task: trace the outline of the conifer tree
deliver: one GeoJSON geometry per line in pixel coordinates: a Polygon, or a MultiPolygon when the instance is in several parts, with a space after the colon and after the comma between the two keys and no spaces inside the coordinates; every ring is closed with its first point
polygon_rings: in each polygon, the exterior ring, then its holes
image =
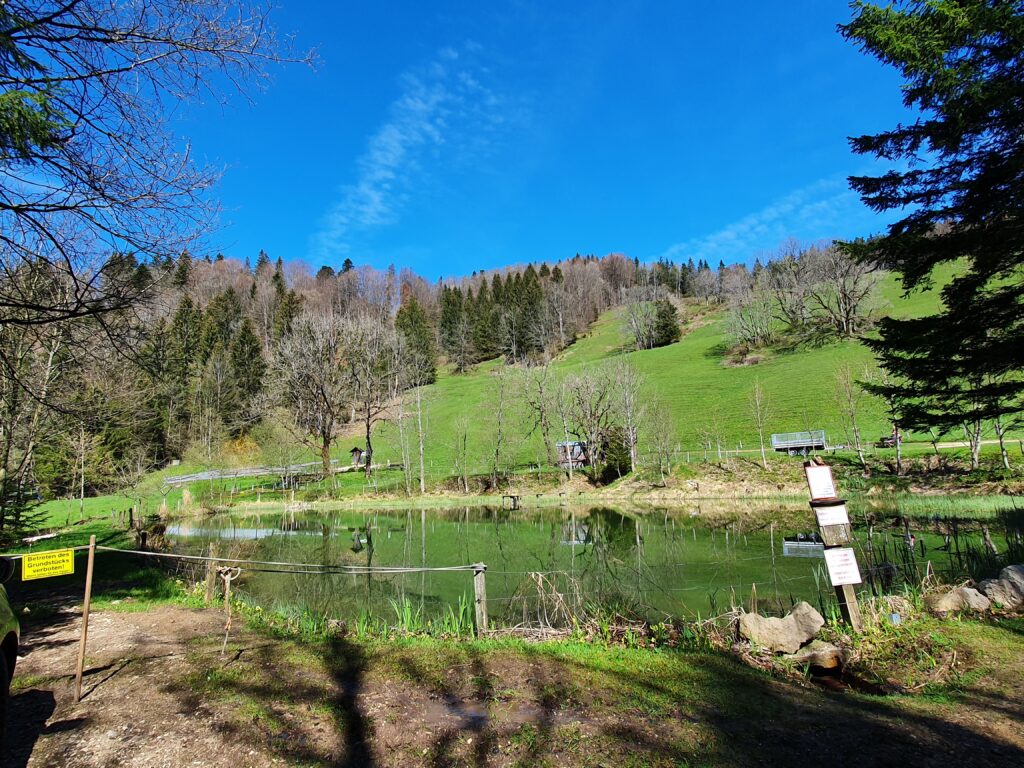
{"type": "Polygon", "coordinates": [[[658,299],[655,303],[656,314],[655,319],[654,341],[653,346],[658,347],[674,343],[680,339],[681,335],[676,308],[668,299],[658,299]]]}
{"type": "Polygon", "coordinates": [[[270,259],[267,253],[262,248],[258,254],[254,272],[258,276],[269,270],[271,265],[270,259]]]}
{"type": "Polygon", "coordinates": [[[233,419],[243,431],[258,419],[259,414],[254,402],[262,389],[264,375],[267,367],[262,355],[262,346],[250,320],[246,317],[241,323],[233,339],[229,350],[233,391],[237,413],[233,419]]]}
{"type": "Polygon", "coordinates": [[[855,257],[898,271],[907,292],[930,285],[937,265],[958,264],[957,274],[941,291],[944,307],[936,315],[915,319],[883,318],[878,339],[869,341],[891,381],[872,388],[893,404],[902,427],[948,430],[960,427],[979,435],[983,420],[1000,422],[1021,412],[1024,389],[1024,185],[1024,5],[988,0],[933,0],[929,2],[906,2],[884,7],[857,1],[852,22],[839,28],[844,37],[901,72],[905,105],[920,112],[920,118],[879,134],[850,139],[854,152],[910,162],[881,176],[854,176],[849,181],[868,206],[878,211],[909,211],[881,237],[843,245],[855,257]]]}
{"type": "Polygon", "coordinates": [[[407,356],[407,371],[409,383],[414,386],[433,384],[436,380],[437,353],[434,331],[430,324],[426,312],[411,293],[396,314],[395,323],[396,330],[400,333],[403,339],[407,356]]]}

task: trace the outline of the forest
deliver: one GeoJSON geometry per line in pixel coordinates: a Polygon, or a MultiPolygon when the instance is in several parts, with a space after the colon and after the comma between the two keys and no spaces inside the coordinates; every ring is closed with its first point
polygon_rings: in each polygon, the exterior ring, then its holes
{"type": "MultiPolygon", "coordinates": [[[[17,526],[19,508],[39,499],[98,494],[131,485],[146,473],[181,458],[215,465],[229,446],[272,442],[277,430],[308,446],[330,472],[331,452],[342,433],[357,433],[365,444],[367,470],[373,466],[373,439],[378,422],[397,419],[400,395],[434,382],[440,365],[458,375],[485,361],[500,359],[525,371],[539,367],[573,343],[604,311],[621,306],[627,335],[638,350],[677,342],[681,331],[677,308],[687,302],[728,307],[737,345],[765,345],[790,332],[847,333],[850,326],[870,323],[875,272],[823,268],[844,263],[833,246],[787,247],[754,267],[662,262],[646,265],[618,254],[599,257],[577,255],[557,263],[509,267],[431,283],[407,270],[380,270],[347,262],[336,272],[326,265],[314,273],[302,263],[273,260],[261,250],[252,264],[219,255],[195,260],[186,252],[157,262],[114,253],[98,271],[94,285],[98,294],[132,297],[131,303],[108,312],[44,323],[5,324],[2,336],[5,371],[2,396],[4,518],[17,526]]],[[[640,384],[626,363],[612,371],[577,374],[563,398],[554,397],[555,382],[534,381],[532,418],[550,450],[556,439],[605,443],[614,431],[625,451],[623,466],[635,466],[638,435],[629,413],[619,418],[614,393],[636,392],[640,384]],[[605,375],[618,383],[592,381],[605,375]]],[[[60,275],[19,275],[19,284],[47,292],[39,304],[60,287],[60,275]]]]}

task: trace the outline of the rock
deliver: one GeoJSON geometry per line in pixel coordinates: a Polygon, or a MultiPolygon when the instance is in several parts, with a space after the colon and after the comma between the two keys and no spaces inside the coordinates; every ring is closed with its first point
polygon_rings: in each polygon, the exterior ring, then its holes
{"type": "Polygon", "coordinates": [[[973,612],[983,612],[988,610],[992,607],[990,600],[976,589],[968,587],[963,587],[958,590],[962,596],[965,608],[973,612]]]}
{"type": "Polygon", "coordinates": [[[1023,566],[1016,565],[1003,568],[999,579],[991,579],[980,582],[978,588],[991,601],[1006,610],[1014,611],[1024,608],[1024,589],[1018,584],[1021,579],[1019,572],[1023,566]]]}
{"type": "Polygon", "coordinates": [[[811,643],[792,654],[786,655],[785,658],[801,665],[817,667],[824,669],[840,669],[845,661],[845,654],[843,650],[832,644],[820,639],[815,639],[811,643]]]}
{"type": "Polygon", "coordinates": [[[759,646],[765,647],[775,652],[793,653],[814,637],[824,624],[824,619],[812,606],[805,602],[801,602],[796,605],[791,613],[783,618],[769,618],[753,613],[745,613],[740,616],[739,629],[741,636],[759,646]]]}
{"type": "Polygon", "coordinates": [[[795,605],[788,618],[793,619],[801,631],[806,634],[806,638],[803,642],[812,639],[825,624],[823,617],[808,603],[803,601],[795,605]]]}
{"type": "Polygon", "coordinates": [[[963,611],[982,612],[990,609],[991,603],[987,597],[975,589],[967,587],[961,587],[944,594],[929,595],[925,600],[928,609],[934,613],[940,614],[963,611]]]}
{"type": "Polygon", "coordinates": [[[1000,580],[1011,583],[1021,595],[1024,595],[1024,564],[1017,564],[1004,567],[1000,573],[1000,580]]]}

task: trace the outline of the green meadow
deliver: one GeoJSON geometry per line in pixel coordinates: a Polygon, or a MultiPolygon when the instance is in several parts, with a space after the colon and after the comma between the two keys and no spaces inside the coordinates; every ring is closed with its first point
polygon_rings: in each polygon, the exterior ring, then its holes
{"type": "MultiPolygon", "coordinates": [[[[680,462],[703,458],[702,433],[718,434],[723,450],[756,450],[759,441],[748,397],[757,382],[767,394],[770,433],[824,429],[832,446],[852,443],[852,437],[845,432],[837,401],[836,371],[849,365],[858,377],[872,362],[871,352],[858,340],[845,340],[766,350],[757,364],[739,365],[730,363],[727,311],[697,307],[684,326],[684,338],[670,346],[644,351],[631,350],[623,326],[622,310],[606,312],[584,335],[551,362],[556,377],[563,377],[586,367],[618,359],[626,360],[644,375],[648,419],[641,431],[641,453],[645,452],[643,437],[654,419],[669,417],[677,436],[680,462]]],[[[462,423],[466,424],[470,474],[488,473],[492,465],[496,430],[497,374],[500,364],[491,360],[460,376],[442,371],[437,383],[424,389],[427,475],[434,481],[454,472],[457,445],[462,423]]],[[[529,433],[531,422],[520,397],[513,396],[512,426],[505,429],[504,456],[514,456],[518,466],[545,465],[545,451],[538,432],[529,433]]],[[[937,288],[904,296],[896,280],[890,276],[881,283],[878,299],[880,312],[894,316],[920,316],[935,311],[940,301],[937,288]]],[[[870,443],[891,432],[881,400],[865,396],[859,423],[863,440],[870,443]]],[[[379,426],[374,450],[379,461],[401,462],[399,432],[393,421],[379,426]]],[[[341,440],[337,452],[340,456],[362,441],[355,437],[341,440]]],[[[937,276],[936,285],[943,285],[953,273],[951,268],[937,276]]],[[[927,443],[927,436],[909,434],[907,442],[927,443]]],[[[415,456],[415,436],[408,436],[415,456]]]]}

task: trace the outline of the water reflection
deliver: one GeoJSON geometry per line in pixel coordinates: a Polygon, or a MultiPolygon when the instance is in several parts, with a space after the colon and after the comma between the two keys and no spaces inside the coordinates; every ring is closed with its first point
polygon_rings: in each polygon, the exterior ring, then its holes
{"type": "MultiPolygon", "coordinates": [[[[222,555],[259,560],[330,565],[447,567],[481,562],[487,565],[488,604],[491,616],[506,623],[561,622],[575,612],[597,608],[650,618],[706,615],[737,605],[781,612],[800,598],[821,606],[830,596],[820,556],[813,557],[796,535],[814,521],[805,505],[744,516],[691,515],[692,509],[639,510],[602,507],[510,511],[492,507],[355,511],[288,511],[264,508],[198,520],[182,520],[167,528],[175,549],[196,554],[218,541],[222,555]]],[[[238,586],[262,602],[350,620],[367,610],[386,615],[408,600],[429,616],[439,616],[473,594],[470,572],[305,575],[247,572],[238,586]]],[[[882,589],[904,570],[919,564],[917,546],[934,558],[944,542],[940,531],[920,531],[913,550],[901,542],[902,531],[870,527],[858,533],[858,557],[868,578],[866,587],[882,589]]]]}

